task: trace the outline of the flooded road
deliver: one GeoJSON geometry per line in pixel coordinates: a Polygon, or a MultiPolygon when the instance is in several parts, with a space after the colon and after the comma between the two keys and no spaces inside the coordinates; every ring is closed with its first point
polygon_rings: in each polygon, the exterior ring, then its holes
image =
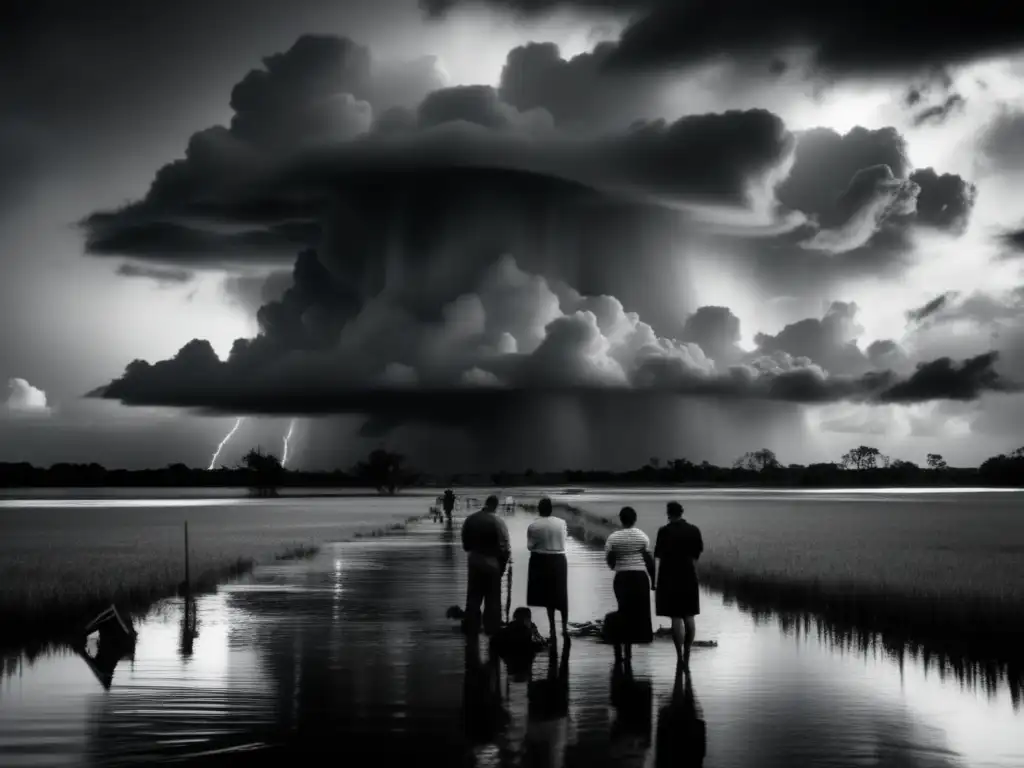
{"type": "MultiPolygon", "coordinates": [[[[785,633],[773,619],[755,619],[705,592],[697,638],[717,640],[718,648],[694,648],[688,686],[675,680],[672,642],[660,640],[635,652],[633,678],[613,676],[612,650],[589,639],[575,639],[567,655],[537,657],[531,676],[513,676],[457,632],[444,610],[464,601],[464,557],[454,532],[433,523],[418,523],[402,534],[325,546],[315,558],[260,567],[250,578],[195,601],[195,636],[183,600],[168,601],[140,627],[134,659],[123,659],[113,668],[109,691],[100,683],[104,673],[73,653],[11,663],[0,684],[0,765],[133,765],[189,759],[190,764],[261,764],[317,754],[318,760],[356,765],[409,763],[450,765],[681,766],[1024,766],[1024,718],[1003,690],[991,693],[967,689],[906,659],[902,666],[881,654],[842,653],[816,635],[785,633]],[[567,689],[567,718],[559,705],[567,689]]],[[[600,551],[573,540],[568,553],[571,621],[598,619],[614,607],[610,576],[600,551]]],[[[524,604],[526,584],[525,512],[506,517],[513,543],[512,606],[524,604]]]]}

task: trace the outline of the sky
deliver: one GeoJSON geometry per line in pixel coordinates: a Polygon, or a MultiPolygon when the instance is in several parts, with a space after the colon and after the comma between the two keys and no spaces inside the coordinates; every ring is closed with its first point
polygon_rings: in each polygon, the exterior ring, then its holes
{"type": "Polygon", "coordinates": [[[633,0],[229,0],[164,2],[16,0],[0,10],[0,328],[0,461],[97,462],[111,467],[204,466],[237,423],[217,462],[232,466],[254,444],[281,454],[289,429],[289,468],[345,468],[378,445],[401,451],[419,468],[443,472],[636,467],[654,457],[730,463],[744,452],[767,446],[785,463],[832,461],[857,444],[918,464],[937,451],[952,465],[973,465],[1024,444],[1024,110],[1024,10],[995,0],[980,0],[953,23],[916,0],[828,4],[633,0]]]}

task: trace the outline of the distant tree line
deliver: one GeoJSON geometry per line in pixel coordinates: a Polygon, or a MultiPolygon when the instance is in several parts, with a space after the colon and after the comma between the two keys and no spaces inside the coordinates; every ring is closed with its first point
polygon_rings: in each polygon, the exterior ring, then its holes
{"type": "Polygon", "coordinates": [[[1024,487],[1024,447],[989,458],[977,468],[950,468],[940,454],[928,454],[925,467],[882,454],[877,448],[861,445],[849,450],[835,462],[784,465],[769,448],[744,453],[729,468],[680,458],[665,461],[653,456],[644,466],[623,472],[583,470],[505,472],[432,476],[410,470],[403,455],[378,448],[348,471],[312,472],[284,469],[278,457],[253,448],[237,467],[209,470],[174,464],[162,469],[130,470],[109,470],[97,464],[55,464],[47,469],[24,463],[0,463],[0,487],[247,487],[258,496],[274,495],[278,488],[371,488],[384,495],[393,495],[405,487],[487,485],[495,486],[612,484],[625,485],[727,485],[781,487],[965,486],[974,485],[1024,487]]]}
{"type": "Polygon", "coordinates": [[[281,487],[320,488],[372,488],[383,494],[393,495],[402,488],[419,483],[422,478],[407,469],[404,455],[381,449],[375,450],[348,471],[311,472],[286,469],[278,456],[256,447],[245,454],[238,466],[209,470],[176,463],[163,468],[138,470],[108,469],[97,463],[82,464],[58,463],[48,468],[36,467],[28,463],[0,463],[0,487],[138,487],[247,487],[254,496],[274,496],[281,487]]]}

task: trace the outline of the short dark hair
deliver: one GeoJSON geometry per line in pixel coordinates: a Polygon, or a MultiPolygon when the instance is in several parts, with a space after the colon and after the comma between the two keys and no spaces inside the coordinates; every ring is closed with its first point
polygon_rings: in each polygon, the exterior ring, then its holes
{"type": "Polygon", "coordinates": [[[532,612],[529,607],[521,606],[514,609],[512,616],[514,620],[520,620],[524,622],[530,622],[532,619],[532,612]]]}
{"type": "Polygon", "coordinates": [[[677,518],[682,516],[684,511],[682,505],[677,501],[669,501],[666,506],[668,517],[677,518]]]}
{"type": "Polygon", "coordinates": [[[629,527],[636,523],[637,519],[637,513],[631,506],[626,506],[621,509],[619,515],[620,521],[624,527],[629,527]]]}
{"type": "Polygon", "coordinates": [[[488,496],[485,502],[485,509],[496,509],[499,503],[498,496],[492,495],[488,496]]]}
{"type": "Polygon", "coordinates": [[[540,516],[545,517],[552,515],[553,507],[550,498],[544,497],[538,502],[538,512],[540,516]]]}

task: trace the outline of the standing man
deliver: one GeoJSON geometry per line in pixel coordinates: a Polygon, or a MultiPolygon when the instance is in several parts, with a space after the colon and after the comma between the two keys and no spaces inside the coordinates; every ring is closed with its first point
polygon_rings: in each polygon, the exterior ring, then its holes
{"type": "Polygon", "coordinates": [[[694,617],[699,614],[699,589],[696,571],[696,562],[704,549],[700,529],[682,519],[683,507],[678,501],[670,501],[666,508],[668,523],[658,530],[654,554],[657,563],[656,598],[656,614],[671,618],[672,632],[678,660],[684,670],[688,668],[690,652],[695,632],[694,617]]]}
{"type": "Polygon", "coordinates": [[[492,637],[501,629],[501,581],[511,556],[509,536],[506,524],[496,513],[498,508],[498,498],[492,495],[487,498],[483,509],[470,515],[464,520],[461,532],[463,548],[468,553],[467,600],[465,615],[466,631],[471,634],[479,632],[481,621],[481,602],[483,602],[483,630],[492,637]]]}

